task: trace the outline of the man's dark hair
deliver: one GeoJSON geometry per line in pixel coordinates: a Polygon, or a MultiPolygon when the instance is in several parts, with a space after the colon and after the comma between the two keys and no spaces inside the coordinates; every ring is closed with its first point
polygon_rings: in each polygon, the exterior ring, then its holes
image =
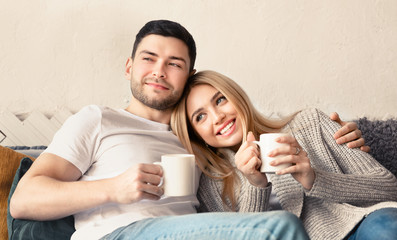
{"type": "Polygon", "coordinates": [[[145,24],[138,33],[135,40],[131,56],[133,60],[134,59],[136,52],[137,47],[143,38],[151,34],[158,35],[166,37],[173,37],[179,39],[185,43],[188,48],[190,63],[189,71],[193,71],[196,57],[196,47],[195,42],[192,36],[183,26],[178,23],[172,21],[166,20],[154,20],[145,24]]]}

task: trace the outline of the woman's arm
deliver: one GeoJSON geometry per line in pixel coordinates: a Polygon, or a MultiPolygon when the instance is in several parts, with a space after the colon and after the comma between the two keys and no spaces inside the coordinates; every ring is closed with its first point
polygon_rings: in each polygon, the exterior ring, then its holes
{"type": "Polygon", "coordinates": [[[346,122],[341,120],[339,116],[336,112],[334,112],[330,114],[330,119],[340,124],[341,128],[333,135],[338,144],[342,144],[347,143],[348,148],[361,148],[359,149],[365,152],[369,152],[370,151],[370,147],[366,145],[365,144],[365,139],[363,138],[361,130],[360,130],[355,122],[346,122]]]}
{"type": "Polygon", "coordinates": [[[241,174],[239,175],[241,183],[240,187],[235,189],[235,193],[237,197],[236,202],[236,208],[233,210],[229,200],[227,206],[224,205],[222,201],[222,193],[223,185],[222,180],[213,179],[206,175],[202,173],[200,180],[199,188],[198,190],[197,197],[200,202],[200,206],[197,208],[198,212],[225,212],[229,211],[246,212],[260,212],[267,211],[269,206],[269,201],[270,195],[272,188],[271,184],[264,188],[260,187],[256,187],[250,184],[241,174]]]}
{"type": "Polygon", "coordinates": [[[330,120],[325,114],[318,110],[312,109],[301,113],[299,121],[310,127],[305,127],[305,136],[301,133],[298,140],[308,153],[313,168],[314,168],[316,177],[313,186],[310,191],[306,191],[306,195],[330,200],[339,202],[356,203],[369,203],[385,201],[392,201],[397,199],[397,180],[394,175],[387,170],[372,157],[368,154],[360,150],[347,148],[346,144],[340,145],[335,142],[333,135],[341,126],[330,120]]]}

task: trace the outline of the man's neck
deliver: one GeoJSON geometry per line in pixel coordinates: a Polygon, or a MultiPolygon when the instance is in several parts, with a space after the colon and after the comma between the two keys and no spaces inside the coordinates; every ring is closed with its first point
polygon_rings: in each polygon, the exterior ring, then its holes
{"type": "Polygon", "coordinates": [[[161,123],[168,124],[170,123],[171,113],[172,113],[172,109],[170,109],[162,111],[151,108],[145,105],[133,98],[132,98],[130,103],[126,110],[127,111],[135,115],[149,120],[154,121],[161,123]]]}

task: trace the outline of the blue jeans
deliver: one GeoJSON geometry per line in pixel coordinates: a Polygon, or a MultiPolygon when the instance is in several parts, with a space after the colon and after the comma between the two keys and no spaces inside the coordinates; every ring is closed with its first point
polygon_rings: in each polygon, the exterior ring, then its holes
{"type": "Polygon", "coordinates": [[[356,240],[354,239],[366,240],[375,239],[380,240],[384,239],[386,240],[393,239],[397,239],[397,208],[386,208],[375,211],[362,220],[359,224],[347,238],[349,240],[356,240]]]}
{"type": "Polygon", "coordinates": [[[230,212],[222,213],[202,213],[177,216],[168,216],[155,218],[145,219],[120,228],[102,238],[103,239],[204,239],[275,239],[292,239],[296,240],[309,239],[300,220],[294,215],[285,211],[269,211],[271,212],[251,213],[234,213],[230,212]]]}

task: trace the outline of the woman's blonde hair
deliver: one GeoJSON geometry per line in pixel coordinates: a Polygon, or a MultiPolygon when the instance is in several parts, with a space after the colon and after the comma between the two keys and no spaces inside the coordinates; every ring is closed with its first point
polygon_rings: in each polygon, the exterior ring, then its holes
{"type": "Polygon", "coordinates": [[[290,119],[290,117],[283,120],[273,120],[263,117],[255,108],[242,88],[230,78],[214,71],[207,70],[199,72],[192,76],[189,80],[183,95],[180,101],[172,113],[171,122],[171,127],[174,132],[188,151],[196,156],[197,164],[204,174],[216,179],[222,179],[224,186],[222,197],[224,204],[229,200],[234,210],[236,204],[234,190],[239,181],[234,168],[229,161],[225,160],[221,152],[217,149],[207,145],[203,139],[196,133],[191,124],[187,115],[186,105],[187,97],[192,89],[198,85],[208,85],[213,87],[222,93],[225,97],[235,108],[241,121],[243,132],[242,138],[244,142],[249,131],[253,133],[257,140],[261,133],[274,132],[279,132],[287,123],[290,119]]]}

